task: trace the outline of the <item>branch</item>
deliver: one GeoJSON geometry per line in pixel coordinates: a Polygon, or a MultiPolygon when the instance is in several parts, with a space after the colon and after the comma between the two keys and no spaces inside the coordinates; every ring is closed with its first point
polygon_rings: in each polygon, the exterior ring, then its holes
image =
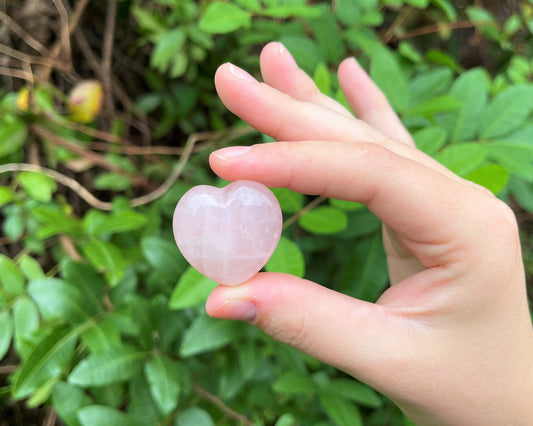
{"type": "Polygon", "coordinates": [[[446,24],[436,24],[424,27],[417,28],[410,31],[405,32],[404,34],[392,37],[392,41],[399,41],[420,36],[425,35],[451,30],[458,29],[476,28],[476,27],[492,25],[490,22],[476,22],[476,23],[469,21],[459,21],[446,24]]]}
{"type": "Polygon", "coordinates": [[[319,205],[326,200],[326,197],[320,196],[319,196],[312,201],[295,214],[286,220],[283,224],[282,229],[284,230],[297,221],[303,215],[319,205]]]}
{"type": "Polygon", "coordinates": [[[255,423],[242,414],[239,413],[232,409],[223,402],[220,398],[206,390],[196,383],[192,382],[191,385],[192,388],[195,393],[202,398],[210,402],[221,410],[224,414],[230,418],[239,422],[247,426],[253,426],[255,423]]]}
{"type": "Polygon", "coordinates": [[[112,115],[114,108],[113,109],[112,85],[112,62],[114,38],[117,9],[117,0],[108,0],[108,9],[106,19],[102,58],[102,80],[104,92],[105,106],[108,113],[112,115]]]}
{"type": "Polygon", "coordinates": [[[0,20],[4,22],[9,29],[16,34],[21,38],[23,42],[38,52],[45,57],[51,54],[49,51],[44,45],[34,38],[27,32],[14,20],[7,14],[0,10],[0,20]]]}

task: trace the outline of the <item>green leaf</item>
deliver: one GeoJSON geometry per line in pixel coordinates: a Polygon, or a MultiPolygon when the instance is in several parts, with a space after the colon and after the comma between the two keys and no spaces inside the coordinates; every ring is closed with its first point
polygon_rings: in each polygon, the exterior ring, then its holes
{"type": "Polygon", "coordinates": [[[124,191],[132,187],[132,183],[131,180],[124,176],[117,173],[109,172],[100,173],[94,180],[93,184],[95,188],[101,190],[120,191],[124,191]]]}
{"type": "Polygon", "coordinates": [[[36,235],[40,238],[45,239],[55,235],[63,233],[68,234],[73,234],[82,231],[78,220],[70,216],[57,204],[49,204],[33,208],[30,215],[39,222],[40,226],[36,235]]]}
{"type": "Polygon", "coordinates": [[[483,146],[472,143],[463,143],[461,144],[451,145],[442,150],[435,158],[438,161],[453,172],[460,176],[464,176],[479,167],[487,157],[487,151],[483,146]]]}
{"type": "Polygon", "coordinates": [[[322,62],[317,65],[314,73],[313,80],[320,91],[326,95],[329,95],[331,90],[331,79],[329,71],[326,65],[322,62]]]}
{"type": "Polygon", "coordinates": [[[293,214],[297,212],[303,208],[304,202],[304,198],[303,194],[290,190],[286,188],[272,188],[272,191],[278,200],[281,208],[282,212],[289,214],[293,214]]]}
{"type": "Polygon", "coordinates": [[[70,259],[65,259],[61,264],[61,273],[64,280],[82,292],[84,301],[83,305],[87,312],[93,315],[99,313],[103,310],[103,306],[102,302],[104,295],[105,282],[100,275],[97,274],[93,268],[86,264],[74,261],[70,259]]]}
{"type": "Polygon", "coordinates": [[[334,234],[342,231],[347,228],[348,218],[344,212],[334,208],[326,206],[321,206],[310,211],[301,216],[298,223],[304,229],[310,232],[318,234],[334,234]]]}
{"type": "Polygon", "coordinates": [[[445,93],[451,85],[453,74],[451,70],[447,68],[438,68],[431,71],[423,73],[417,75],[409,81],[408,86],[411,97],[411,101],[410,105],[414,106],[429,100],[445,93]]]}
{"type": "Polygon", "coordinates": [[[191,407],[178,414],[175,421],[174,426],[188,426],[192,425],[199,426],[215,426],[215,424],[211,417],[207,412],[202,409],[198,407],[191,407]]]}
{"type": "MultiPolygon", "coordinates": [[[[318,44],[318,47],[326,63],[331,63],[338,64],[345,56],[345,44],[342,39],[342,33],[339,28],[336,19],[332,13],[322,13],[320,16],[308,22],[312,29],[318,44]]],[[[328,86],[328,90],[322,92],[329,95],[330,91],[328,86]]]]}
{"type": "Polygon", "coordinates": [[[83,304],[84,297],[78,289],[72,285],[62,280],[53,278],[32,281],[28,286],[28,292],[32,298],[37,304],[44,319],[47,320],[62,320],[72,322],[78,322],[86,320],[87,316],[83,304]]]}
{"type": "Polygon", "coordinates": [[[320,391],[319,395],[320,403],[323,408],[331,420],[338,426],[363,426],[363,422],[359,411],[356,405],[349,401],[336,395],[326,391],[320,391]]]}
{"type": "Polygon", "coordinates": [[[102,386],[117,382],[129,380],[137,374],[141,366],[141,360],[145,356],[145,352],[139,352],[136,348],[126,345],[122,345],[113,348],[105,353],[97,354],[92,354],[80,362],[74,369],[68,378],[69,383],[83,387],[94,386],[102,386]]]}
{"type": "Polygon", "coordinates": [[[167,415],[175,409],[178,403],[178,398],[181,387],[181,378],[183,366],[177,362],[155,353],[144,366],[144,371],[150,387],[150,391],[154,400],[163,414],[167,415]]]}
{"type": "Polygon", "coordinates": [[[26,402],[26,406],[31,409],[35,408],[45,403],[49,399],[52,392],[53,387],[60,379],[56,377],[52,377],[54,378],[49,379],[36,390],[32,394],[26,402]]]}
{"type": "Polygon", "coordinates": [[[12,310],[15,335],[14,343],[16,351],[21,358],[26,359],[34,346],[30,344],[31,338],[39,327],[39,312],[37,307],[33,301],[24,296],[19,298],[14,305],[12,310]]]}
{"type": "Polygon", "coordinates": [[[14,327],[12,318],[10,312],[6,310],[2,310],[0,313],[0,361],[3,359],[10,347],[13,335],[14,327]]]}
{"type": "Polygon", "coordinates": [[[371,408],[377,408],[382,406],[382,401],[375,391],[363,383],[350,379],[341,379],[332,380],[324,384],[322,388],[332,395],[337,395],[346,399],[371,408]]]}
{"type": "Polygon", "coordinates": [[[456,80],[451,89],[450,94],[462,103],[461,109],[452,115],[453,119],[452,131],[450,136],[452,143],[473,140],[478,126],[479,116],[487,101],[488,95],[488,83],[486,71],[481,69],[475,69],[466,72],[456,80]]]}
{"type": "Polygon", "coordinates": [[[8,204],[14,200],[14,192],[9,187],[0,185],[0,207],[1,207],[8,204]]]}
{"type": "Polygon", "coordinates": [[[330,198],[329,200],[329,204],[334,208],[350,212],[357,211],[362,209],[366,206],[365,205],[361,203],[350,201],[336,199],[330,198]]]}
{"type": "Polygon", "coordinates": [[[51,201],[53,192],[58,188],[55,182],[51,177],[35,172],[21,172],[18,176],[19,182],[27,194],[34,200],[44,203],[48,203],[51,201]]]}
{"type": "Polygon", "coordinates": [[[81,424],[78,419],[77,414],[78,410],[84,407],[92,404],[92,399],[79,388],[66,382],[57,382],[52,389],[52,403],[61,420],[69,426],[80,426],[81,424]]]}
{"type": "Polygon", "coordinates": [[[290,274],[302,278],[305,273],[305,263],[303,255],[298,245],[289,239],[282,236],[277,247],[271,257],[266,263],[265,268],[268,272],[280,272],[290,274]]]}
{"type": "Polygon", "coordinates": [[[0,158],[18,151],[22,147],[26,140],[28,135],[28,129],[26,125],[22,120],[16,119],[9,121],[2,119],[0,122],[0,158]]]}
{"type": "Polygon", "coordinates": [[[59,329],[52,332],[41,340],[33,349],[17,374],[13,384],[12,394],[17,399],[21,399],[26,397],[32,393],[49,379],[57,377],[64,373],[73,354],[78,334],[88,328],[89,322],[72,329],[59,329]]]}
{"type": "Polygon", "coordinates": [[[413,107],[407,109],[404,113],[405,116],[423,116],[427,118],[432,118],[435,114],[440,113],[454,111],[461,109],[462,103],[453,97],[449,95],[443,95],[438,97],[425,101],[413,107]]]}
{"type": "Polygon", "coordinates": [[[362,240],[355,246],[347,265],[342,275],[341,280],[344,291],[354,297],[371,302],[375,302],[387,284],[388,278],[386,258],[380,232],[376,231],[373,235],[362,240]]]}
{"type": "Polygon", "coordinates": [[[85,216],[83,220],[83,225],[89,235],[96,236],[100,236],[108,234],[112,234],[139,229],[145,226],[147,222],[146,216],[140,213],[133,211],[124,211],[108,215],[96,210],[90,210],[85,216]]]}
{"type": "Polygon", "coordinates": [[[424,9],[427,8],[428,4],[429,4],[429,0],[405,0],[406,3],[418,8],[424,9]]]}
{"type": "Polygon", "coordinates": [[[129,384],[129,388],[128,397],[129,401],[128,406],[128,414],[132,417],[141,425],[157,425],[162,423],[163,417],[154,400],[150,391],[150,387],[144,375],[138,374],[129,384]]]}
{"type": "Polygon", "coordinates": [[[99,239],[93,238],[90,242],[84,245],[82,249],[85,256],[94,268],[99,272],[104,273],[109,283],[113,287],[118,285],[124,276],[127,263],[120,249],[112,243],[100,241],[99,239]]]}
{"type": "Polygon", "coordinates": [[[3,290],[4,295],[10,297],[8,298],[13,298],[21,294],[24,290],[24,279],[21,273],[13,261],[4,255],[0,254],[0,278],[1,290],[3,290]]]}
{"type": "Polygon", "coordinates": [[[435,5],[443,10],[447,17],[450,22],[454,22],[457,18],[457,13],[455,8],[452,3],[448,0],[432,0],[432,1],[435,5]]]}
{"type": "Polygon", "coordinates": [[[293,370],[285,373],[275,381],[272,387],[274,391],[282,393],[297,394],[302,393],[306,394],[314,392],[316,388],[314,383],[310,376],[299,371],[293,370]]]}
{"type": "Polygon", "coordinates": [[[28,254],[19,259],[18,265],[22,273],[28,281],[36,280],[45,278],[45,275],[38,261],[34,258],[28,254]]]}
{"type": "Polygon", "coordinates": [[[251,15],[236,5],[231,3],[223,3],[219,1],[215,1],[210,4],[198,23],[198,27],[202,30],[209,33],[220,34],[232,32],[240,28],[249,28],[251,24],[251,15]]]}
{"type": "Polygon", "coordinates": [[[372,78],[385,94],[394,110],[401,112],[409,105],[410,99],[410,95],[407,80],[404,75],[395,56],[389,51],[385,49],[380,49],[372,55],[370,70],[370,74],[372,78]]]}
{"type": "Polygon", "coordinates": [[[205,316],[199,316],[194,321],[184,334],[182,343],[179,352],[181,357],[187,357],[210,351],[221,347],[241,337],[243,324],[233,321],[216,319],[205,316]]]}
{"type": "Polygon", "coordinates": [[[125,413],[110,407],[101,405],[89,405],[80,409],[77,414],[79,420],[82,426],[132,426],[137,425],[135,420],[125,413]]]}
{"type": "Polygon", "coordinates": [[[182,49],[186,40],[186,34],[182,28],[176,28],[165,32],[159,37],[159,38],[155,45],[151,56],[150,65],[163,73],[169,70],[174,60],[176,53],[180,52],[182,49]]]}
{"type": "Polygon", "coordinates": [[[533,186],[530,182],[511,176],[509,183],[509,188],[511,193],[517,200],[521,207],[522,207],[529,212],[533,212],[533,186]]]}
{"type": "Polygon", "coordinates": [[[488,189],[495,194],[497,194],[505,188],[509,178],[509,172],[501,166],[497,164],[488,164],[477,169],[466,176],[466,179],[474,182],[488,189]]]}
{"type": "Polygon", "coordinates": [[[141,248],[144,256],[152,268],[156,270],[170,282],[176,282],[188,266],[188,264],[179,251],[175,243],[156,237],[147,237],[141,240],[141,248]]]}
{"type": "Polygon", "coordinates": [[[445,145],[447,136],[446,131],[440,127],[436,126],[427,127],[416,132],[412,135],[415,142],[417,148],[429,155],[434,155],[439,149],[445,145]]]}
{"type": "Polygon", "coordinates": [[[533,109],[533,85],[529,84],[513,86],[499,94],[488,106],[483,112],[480,118],[480,122],[479,133],[482,138],[495,138],[504,136],[518,129],[525,121],[531,113],[533,109]]]}
{"type": "Polygon", "coordinates": [[[484,146],[487,150],[489,158],[496,162],[510,173],[523,178],[529,181],[533,181],[533,145],[508,142],[495,142],[484,146]]]}
{"type": "Polygon", "coordinates": [[[182,309],[195,306],[206,301],[208,296],[211,292],[218,284],[200,273],[192,267],[189,267],[180,277],[180,278],[170,297],[169,304],[169,308],[176,310],[182,309]]]}

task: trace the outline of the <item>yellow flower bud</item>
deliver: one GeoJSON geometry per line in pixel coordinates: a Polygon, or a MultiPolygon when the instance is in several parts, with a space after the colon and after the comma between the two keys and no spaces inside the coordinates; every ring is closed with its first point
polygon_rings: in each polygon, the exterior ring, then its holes
{"type": "Polygon", "coordinates": [[[16,103],[17,107],[22,111],[27,111],[29,110],[30,88],[28,87],[24,87],[19,91],[17,96],[16,103]]]}
{"type": "Polygon", "coordinates": [[[80,123],[89,123],[95,120],[102,108],[103,96],[103,88],[101,83],[96,80],[84,80],[75,86],[70,93],[68,100],[68,107],[70,118],[72,121],[80,123]]]}

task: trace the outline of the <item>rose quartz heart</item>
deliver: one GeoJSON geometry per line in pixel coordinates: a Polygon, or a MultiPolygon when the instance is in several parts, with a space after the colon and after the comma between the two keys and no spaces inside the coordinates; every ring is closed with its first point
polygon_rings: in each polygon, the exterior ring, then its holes
{"type": "Polygon", "coordinates": [[[204,275],[219,283],[227,285],[237,285],[243,283],[257,273],[265,264],[277,246],[281,234],[282,218],[280,206],[274,194],[265,186],[259,183],[250,181],[236,181],[221,189],[205,185],[197,186],[188,191],[178,202],[173,217],[173,228],[175,240],[181,252],[191,265],[204,275]]]}

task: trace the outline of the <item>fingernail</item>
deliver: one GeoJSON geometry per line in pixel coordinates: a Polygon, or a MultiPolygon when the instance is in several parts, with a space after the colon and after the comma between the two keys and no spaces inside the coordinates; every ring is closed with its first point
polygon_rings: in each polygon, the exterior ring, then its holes
{"type": "Polygon", "coordinates": [[[295,60],[288,50],[285,47],[282,43],[279,43],[279,55],[286,60],[289,64],[293,66],[297,66],[297,64],[295,60]]]}
{"type": "Polygon", "coordinates": [[[230,72],[237,78],[252,82],[257,82],[257,80],[247,72],[233,64],[229,63],[230,72]]]}
{"type": "Polygon", "coordinates": [[[233,159],[237,157],[241,156],[247,153],[251,150],[251,146],[233,146],[229,147],[223,148],[213,152],[212,155],[222,160],[226,160],[233,159]]]}
{"type": "Polygon", "coordinates": [[[257,314],[257,310],[256,306],[252,303],[247,301],[239,300],[226,300],[213,311],[214,316],[218,318],[245,321],[249,322],[254,320],[257,314]]]}

